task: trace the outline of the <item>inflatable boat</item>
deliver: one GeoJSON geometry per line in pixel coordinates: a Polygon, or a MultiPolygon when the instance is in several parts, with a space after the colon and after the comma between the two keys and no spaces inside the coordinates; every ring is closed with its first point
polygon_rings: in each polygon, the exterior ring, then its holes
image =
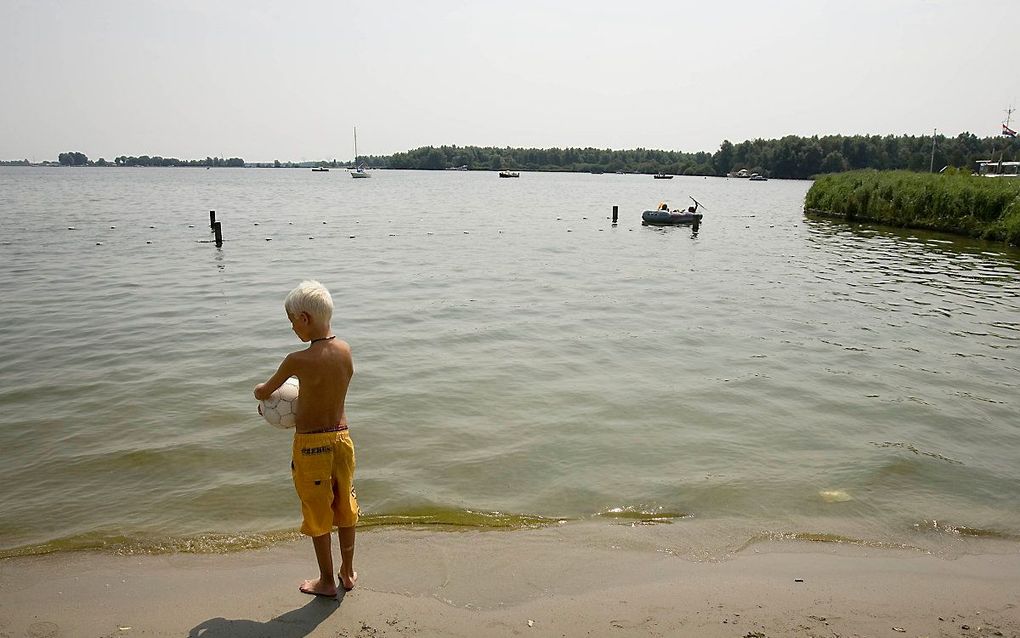
{"type": "Polygon", "coordinates": [[[695,224],[701,222],[703,215],[700,213],[687,211],[651,210],[645,210],[642,214],[642,220],[643,224],[652,225],[662,225],[695,224]]]}

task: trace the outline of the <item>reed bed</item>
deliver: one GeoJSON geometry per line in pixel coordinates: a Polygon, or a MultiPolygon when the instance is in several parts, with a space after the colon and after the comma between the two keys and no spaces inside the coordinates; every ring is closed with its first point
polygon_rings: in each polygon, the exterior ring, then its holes
{"type": "Polygon", "coordinates": [[[886,171],[864,170],[819,176],[805,197],[805,212],[907,228],[928,229],[1020,245],[1020,179],[979,177],[965,174],[927,174],[904,171],[886,171]]]}

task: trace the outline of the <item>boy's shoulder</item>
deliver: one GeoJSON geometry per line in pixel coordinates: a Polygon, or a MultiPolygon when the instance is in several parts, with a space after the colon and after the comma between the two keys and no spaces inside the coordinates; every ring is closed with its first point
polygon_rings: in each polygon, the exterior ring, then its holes
{"type": "MultiPolygon", "coordinates": [[[[294,351],[288,354],[286,358],[292,361],[297,362],[305,360],[315,360],[320,358],[316,351],[306,347],[305,349],[294,351]]],[[[338,338],[330,341],[330,348],[334,353],[338,353],[342,356],[351,357],[351,348],[349,343],[338,338]]]]}
{"type": "Polygon", "coordinates": [[[337,337],[329,341],[329,345],[331,349],[335,352],[342,352],[348,354],[351,352],[351,347],[349,343],[344,340],[337,337]]]}
{"type": "Polygon", "coordinates": [[[350,345],[345,341],[336,338],[331,344],[335,356],[341,363],[341,365],[353,365],[353,359],[350,345]]]}

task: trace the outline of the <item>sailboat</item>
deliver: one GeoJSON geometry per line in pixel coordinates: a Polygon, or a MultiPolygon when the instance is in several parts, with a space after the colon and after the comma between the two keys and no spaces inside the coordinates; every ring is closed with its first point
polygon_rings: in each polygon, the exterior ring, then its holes
{"type": "Polygon", "coordinates": [[[977,175],[988,177],[1002,177],[1020,179],[1020,161],[1004,161],[1005,151],[1012,146],[1013,139],[1017,138],[1017,131],[1011,128],[1011,116],[1015,109],[1011,106],[1005,111],[1007,116],[1001,125],[1001,135],[1010,139],[1006,140],[1000,152],[999,160],[994,160],[994,147],[990,160],[977,160],[978,166],[977,175]]]}
{"type": "Polygon", "coordinates": [[[370,174],[364,170],[364,166],[358,163],[357,140],[356,125],[354,128],[354,133],[355,169],[350,172],[351,178],[369,178],[370,174]]]}

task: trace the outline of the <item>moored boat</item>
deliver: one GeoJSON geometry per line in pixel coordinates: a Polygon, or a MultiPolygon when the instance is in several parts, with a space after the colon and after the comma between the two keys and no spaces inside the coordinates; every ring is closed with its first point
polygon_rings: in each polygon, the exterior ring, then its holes
{"type": "Polygon", "coordinates": [[[673,177],[675,176],[662,173],[658,173],[653,176],[654,179],[673,179],[673,177]]]}
{"type": "Polygon", "coordinates": [[[520,174],[517,172],[513,172],[506,170],[499,172],[499,178],[519,178],[520,174]]]}
{"type": "Polygon", "coordinates": [[[1004,177],[1015,178],[1020,177],[1020,162],[1008,161],[978,160],[978,170],[976,175],[988,177],[1004,177]]]}
{"type": "Polygon", "coordinates": [[[1018,135],[1017,131],[1011,128],[1011,116],[1015,109],[1011,107],[1006,110],[1007,117],[1002,123],[1001,135],[1010,139],[1006,141],[999,153],[998,162],[991,158],[986,160],[977,160],[978,168],[976,175],[988,177],[1020,178],[1020,161],[1004,161],[1006,150],[1012,147],[1014,141],[1018,135]]]}

